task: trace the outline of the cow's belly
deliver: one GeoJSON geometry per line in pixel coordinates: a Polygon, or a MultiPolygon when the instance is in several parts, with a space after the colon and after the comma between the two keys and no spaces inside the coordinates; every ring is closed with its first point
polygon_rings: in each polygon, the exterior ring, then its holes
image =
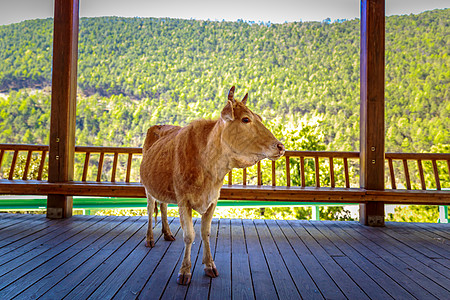
{"type": "Polygon", "coordinates": [[[159,202],[161,202],[171,204],[177,204],[177,202],[176,198],[173,193],[166,193],[156,190],[151,189],[147,189],[147,193],[149,193],[153,198],[159,202]]]}
{"type": "Polygon", "coordinates": [[[157,182],[153,182],[150,179],[150,182],[147,182],[146,189],[148,194],[150,194],[153,198],[159,202],[174,204],[181,206],[185,205],[185,203],[188,203],[188,206],[196,211],[202,215],[206,212],[211,205],[216,204],[219,196],[220,191],[220,187],[216,187],[196,193],[191,190],[182,189],[175,193],[172,186],[164,186],[157,182]]]}
{"type": "Polygon", "coordinates": [[[156,148],[152,147],[145,155],[141,164],[141,168],[140,172],[142,184],[145,186],[147,193],[160,202],[173,204],[177,204],[177,200],[175,194],[173,184],[173,152],[170,147],[166,148],[156,148]]]}
{"type": "Polygon", "coordinates": [[[158,201],[161,202],[173,204],[177,204],[177,199],[174,191],[173,184],[172,180],[161,180],[161,177],[165,177],[156,175],[151,176],[143,183],[145,187],[148,194],[149,194],[158,201]]]}

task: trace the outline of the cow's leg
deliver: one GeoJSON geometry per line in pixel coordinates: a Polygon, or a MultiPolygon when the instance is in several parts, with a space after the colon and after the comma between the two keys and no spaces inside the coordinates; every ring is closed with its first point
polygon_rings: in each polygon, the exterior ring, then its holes
{"type": "Polygon", "coordinates": [[[204,270],[206,275],[213,278],[217,277],[219,274],[214,262],[211,252],[210,247],[210,241],[211,223],[213,215],[215,210],[216,204],[212,204],[208,209],[202,216],[201,223],[201,232],[203,243],[203,257],[202,262],[205,266],[204,270]]]}
{"type": "Polygon", "coordinates": [[[186,285],[190,283],[191,277],[191,247],[195,237],[195,232],[193,227],[192,214],[192,210],[190,207],[182,206],[178,208],[179,210],[181,224],[183,231],[184,242],[185,242],[184,256],[180,270],[178,274],[177,283],[182,285],[186,285]]]}
{"type": "Polygon", "coordinates": [[[148,226],[146,238],[146,247],[148,247],[153,248],[155,245],[153,233],[153,218],[152,218],[155,208],[156,202],[154,198],[148,194],[147,195],[147,201],[148,221],[148,226]]]}
{"type": "Polygon", "coordinates": [[[161,213],[162,227],[162,231],[164,235],[164,239],[167,241],[174,241],[175,239],[172,233],[171,232],[168,222],[167,215],[167,203],[161,203],[160,207],[161,213]]]}

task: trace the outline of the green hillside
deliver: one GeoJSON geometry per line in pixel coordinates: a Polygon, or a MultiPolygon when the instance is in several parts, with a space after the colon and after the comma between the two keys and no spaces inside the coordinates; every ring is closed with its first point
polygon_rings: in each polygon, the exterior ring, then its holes
{"type": "MultiPolygon", "coordinates": [[[[77,111],[77,145],[140,146],[147,127],[159,123],[184,124],[198,117],[215,118],[225,103],[227,91],[232,85],[236,85],[238,97],[248,92],[251,107],[266,118],[267,123],[288,139],[308,123],[329,150],[359,150],[359,20],[330,23],[324,22],[305,22],[278,24],[261,24],[242,22],[222,22],[170,19],[102,17],[98,18],[82,18],[80,22],[78,79],[79,91],[77,111]]],[[[426,152],[443,150],[450,142],[450,9],[430,11],[417,15],[386,17],[386,151],[426,152]]],[[[48,143],[51,69],[52,39],[53,24],[51,19],[26,21],[0,27],[0,94],[0,138],[0,142],[29,143],[48,143]]],[[[296,143],[287,146],[295,147],[296,143]]]]}

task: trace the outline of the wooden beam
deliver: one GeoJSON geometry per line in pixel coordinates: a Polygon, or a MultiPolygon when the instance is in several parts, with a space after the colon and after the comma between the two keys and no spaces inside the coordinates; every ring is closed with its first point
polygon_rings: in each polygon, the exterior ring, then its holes
{"type": "MultiPolygon", "coordinates": [[[[76,106],[77,72],[78,35],[79,13],[79,0],[55,0],[54,13],[54,27],[52,81],[51,110],[49,153],[49,182],[66,182],[73,179],[73,173],[75,146],[75,124],[76,106]]],[[[63,218],[70,217],[72,213],[73,201],[71,196],[65,195],[48,195],[47,206],[47,217],[52,218],[63,218]]]]}
{"type": "MultiPolygon", "coordinates": [[[[317,187],[281,186],[274,187],[267,185],[263,186],[241,185],[223,185],[218,199],[240,201],[283,201],[297,204],[314,203],[341,203],[380,203],[426,205],[450,205],[450,191],[446,190],[370,190],[370,191],[357,188],[341,188],[317,187]]],[[[137,182],[128,183],[124,182],[85,182],[77,181],[57,183],[50,183],[46,181],[30,180],[14,180],[0,179],[0,194],[17,195],[46,195],[51,194],[102,197],[146,198],[144,186],[137,182]]]]}
{"type": "MultiPolygon", "coordinates": [[[[360,65],[360,95],[361,99],[360,108],[360,156],[361,168],[360,185],[362,189],[371,190],[384,190],[385,147],[385,132],[384,109],[385,105],[384,94],[385,90],[384,86],[385,77],[384,73],[385,65],[385,0],[361,0],[361,42],[360,65]]],[[[374,226],[384,226],[384,203],[372,202],[360,204],[360,222],[365,225],[374,226]]]]}

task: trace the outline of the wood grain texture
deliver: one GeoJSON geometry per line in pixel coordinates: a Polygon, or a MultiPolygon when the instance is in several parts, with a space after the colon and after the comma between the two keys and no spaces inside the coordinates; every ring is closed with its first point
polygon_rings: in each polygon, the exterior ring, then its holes
{"type": "Polygon", "coordinates": [[[419,159],[417,161],[418,166],[419,174],[422,190],[426,190],[426,185],[425,181],[423,168],[422,161],[423,160],[419,159]]]}
{"type": "MultiPolygon", "coordinates": [[[[385,0],[361,0],[361,33],[360,72],[360,187],[369,190],[384,190],[385,147],[385,101],[384,97],[385,89],[385,0]]],[[[381,211],[382,204],[360,204],[360,220],[363,224],[373,226],[375,223],[382,227],[384,223],[384,209],[381,211]]]]}
{"type": "Polygon", "coordinates": [[[441,190],[441,186],[440,181],[439,174],[436,161],[437,160],[433,159],[432,162],[434,176],[435,180],[436,188],[437,190],[441,190]]]}
{"type": "Polygon", "coordinates": [[[90,152],[86,152],[85,157],[83,171],[82,177],[82,181],[86,181],[87,177],[88,170],[89,166],[90,156],[90,152]]]}
{"type": "MultiPolygon", "coordinates": [[[[316,157],[323,158],[328,158],[330,157],[337,158],[360,159],[360,152],[330,151],[306,151],[288,150],[284,153],[286,157],[305,157],[312,158],[316,157]]],[[[116,153],[125,154],[131,153],[136,154],[142,154],[142,148],[136,147],[120,147],[98,146],[75,146],[75,152],[80,153],[87,153],[85,152],[112,154],[116,153]]],[[[390,158],[396,160],[400,160],[404,159],[411,160],[415,160],[419,159],[426,160],[430,160],[434,159],[439,160],[450,160],[450,153],[397,153],[385,152],[385,159],[390,158]]],[[[0,144],[0,150],[11,151],[17,150],[24,151],[31,150],[35,152],[39,152],[44,150],[48,151],[49,145],[12,144],[0,144]]]]}
{"type": "Polygon", "coordinates": [[[126,177],[125,182],[129,183],[130,181],[131,170],[132,168],[131,169],[132,159],[133,153],[128,153],[127,167],[126,172],[126,177]]]}
{"type": "Polygon", "coordinates": [[[300,163],[301,179],[301,186],[304,187],[306,186],[305,172],[305,168],[304,157],[300,157],[300,163]]]}
{"type": "Polygon", "coordinates": [[[348,159],[346,158],[342,159],[344,160],[344,168],[345,182],[345,186],[346,188],[350,188],[349,170],[348,163],[348,159]]]}
{"type": "MultiPolygon", "coordinates": [[[[233,184],[224,186],[221,192],[221,199],[234,200],[239,200],[309,202],[322,202],[361,203],[379,201],[397,204],[447,204],[450,192],[444,189],[440,191],[426,190],[425,176],[421,157],[425,160],[435,160],[432,176],[427,176],[427,180],[433,181],[436,177],[435,173],[439,171],[438,175],[445,179],[450,175],[441,172],[437,167],[437,162],[448,164],[450,154],[446,153],[437,154],[433,153],[401,153],[397,154],[387,153],[386,160],[390,168],[389,174],[394,172],[392,161],[397,159],[407,163],[411,161],[416,161],[418,165],[420,182],[424,193],[419,190],[396,190],[396,183],[392,184],[393,188],[382,191],[378,191],[356,188],[350,188],[349,159],[354,159],[355,153],[332,152],[311,152],[312,157],[316,162],[316,157],[330,160],[330,173],[335,158],[343,159],[345,180],[345,188],[323,187],[305,187],[306,170],[303,156],[299,156],[300,164],[300,174],[302,186],[292,186],[289,162],[290,157],[286,156],[287,186],[262,185],[261,166],[259,162],[258,177],[258,186],[233,184]]],[[[42,180],[48,146],[42,145],[32,145],[0,144],[0,156],[5,157],[5,152],[17,153],[16,161],[20,152],[42,152],[37,180],[0,180],[0,193],[6,194],[61,195],[99,196],[108,197],[114,196],[121,197],[145,197],[143,186],[136,182],[115,182],[119,155],[128,155],[128,166],[135,155],[139,156],[141,152],[140,148],[102,147],[76,147],[76,152],[85,155],[82,181],[74,181],[55,183],[42,180]],[[113,171],[111,175],[111,181],[87,182],[88,167],[91,159],[91,152],[101,154],[94,156],[96,160],[103,154],[114,154],[113,171]]],[[[292,151],[303,155],[306,151],[292,151]]],[[[131,177],[131,170],[127,167],[128,176],[131,177]]],[[[10,165],[3,168],[11,169],[10,165]]],[[[428,182],[429,187],[434,183],[428,182]]],[[[390,178],[396,178],[393,174],[390,178]]],[[[13,172],[17,172],[16,167],[13,172]]]]}
{"type": "Polygon", "coordinates": [[[360,93],[361,97],[360,112],[360,131],[361,187],[368,189],[384,189],[385,131],[384,109],[385,103],[384,99],[385,83],[384,73],[385,63],[385,0],[363,0],[361,3],[361,46],[360,69],[360,93]]]}
{"type": "Polygon", "coordinates": [[[403,161],[403,165],[405,174],[405,178],[406,184],[408,190],[411,190],[411,184],[409,171],[408,164],[406,159],[401,160],[403,161]]]}
{"type": "Polygon", "coordinates": [[[45,150],[42,150],[40,161],[38,172],[37,180],[42,180],[42,177],[45,164],[46,160],[47,152],[49,151],[45,150]]]}
{"type": "Polygon", "coordinates": [[[257,185],[260,186],[262,185],[262,181],[261,166],[261,162],[258,162],[257,165],[257,185]]]}
{"type": "Polygon", "coordinates": [[[271,167],[272,175],[271,173],[272,182],[272,186],[276,186],[276,174],[275,161],[272,161],[271,163],[271,167]]]}
{"type": "Polygon", "coordinates": [[[19,151],[17,150],[15,150],[13,156],[13,157],[10,168],[9,173],[8,179],[11,180],[12,180],[14,175],[16,163],[17,161],[19,151]]]}
{"type": "MultiPolygon", "coordinates": [[[[49,182],[65,182],[73,180],[74,166],[75,140],[76,97],[77,85],[77,68],[79,13],[79,0],[55,0],[54,15],[53,48],[52,79],[51,107],[50,126],[49,159],[48,168],[49,172],[48,177],[49,182]]],[[[47,216],[51,218],[63,218],[72,216],[72,198],[69,196],[57,195],[49,195],[47,203],[47,216]]]]}
{"type": "Polygon", "coordinates": [[[117,169],[118,159],[119,153],[117,152],[115,152],[114,155],[113,165],[111,173],[111,182],[115,182],[116,175],[117,169]]]}
{"type": "Polygon", "coordinates": [[[315,185],[316,187],[320,187],[320,177],[319,170],[320,172],[319,163],[319,158],[317,157],[315,157],[314,161],[315,169],[314,167],[315,171],[315,185]]]}
{"type": "Polygon", "coordinates": [[[232,288],[232,299],[254,299],[253,285],[251,277],[249,262],[249,254],[247,251],[246,242],[243,229],[242,220],[238,219],[231,219],[231,241],[232,245],[231,258],[231,266],[232,274],[231,278],[232,288]]]}
{"type": "Polygon", "coordinates": [[[358,222],[214,219],[211,230],[212,249],[220,275],[214,279],[204,276],[202,262],[202,244],[200,236],[200,219],[194,219],[196,238],[192,247],[193,279],[189,286],[177,286],[176,278],[183,250],[183,235],[178,218],[169,219],[171,230],[177,239],[172,242],[163,241],[160,221],[155,228],[156,246],[148,249],[144,244],[147,217],[77,216],[63,220],[50,220],[41,215],[20,215],[4,214],[0,226],[7,223],[0,232],[0,298],[5,299],[16,298],[69,299],[87,298],[100,299],[268,299],[410,299],[447,299],[449,291],[448,237],[448,224],[406,223],[389,223],[383,228],[362,227],[358,222]]]}
{"type": "Polygon", "coordinates": [[[55,0],[54,19],[53,48],[52,81],[51,108],[50,129],[49,182],[63,182],[72,180],[73,176],[73,170],[75,146],[75,116],[77,81],[78,28],[79,16],[79,0],[55,0]]]}
{"type": "Polygon", "coordinates": [[[286,176],[287,186],[289,187],[291,185],[291,181],[290,166],[290,158],[289,156],[285,156],[286,162],[286,176]]]}
{"type": "Polygon", "coordinates": [[[392,189],[396,189],[396,183],[394,171],[393,162],[391,158],[388,158],[388,163],[390,175],[391,187],[392,189]]]}
{"type": "MultiPolygon", "coordinates": [[[[337,203],[362,203],[382,201],[386,203],[399,204],[450,205],[450,192],[446,190],[388,190],[378,191],[353,188],[335,188],[323,187],[319,188],[311,187],[283,187],[240,185],[224,185],[221,190],[219,199],[229,200],[270,201],[309,202],[326,203],[330,202],[337,203]]],[[[66,195],[112,197],[128,197],[145,198],[145,189],[140,183],[112,182],[84,182],[50,183],[46,181],[29,180],[25,181],[19,180],[0,180],[0,194],[20,195],[24,194],[35,195],[66,195]]]]}
{"type": "Polygon", "coordinates": [[[333,157],[329,157],[329,163],[330,173],[331,187],[334,188],[335,186],[335,181],[334,170],[333,157]]]}
{"type": "Polygon", "coordinates": [[[27,152],[27,156],[24,170],[22,178],[22,180],[27,180],[29,169],[31,161],[32,155],[32,150],[30,150],[27,152]]]}
{"type": "Polygon", "coordinates": [[[3,160],[4,155],[5,151],[6,150],[2,149],[0,151],[0,171],[1,171],[3,160]]]}
{"type": "Polygon", "coordinates": [[[98,166],[97,178],[96,181],[99,182],[101,181],[103,167],[104,157],[104,153],[103,151],[100,155],[98,166]]]}

